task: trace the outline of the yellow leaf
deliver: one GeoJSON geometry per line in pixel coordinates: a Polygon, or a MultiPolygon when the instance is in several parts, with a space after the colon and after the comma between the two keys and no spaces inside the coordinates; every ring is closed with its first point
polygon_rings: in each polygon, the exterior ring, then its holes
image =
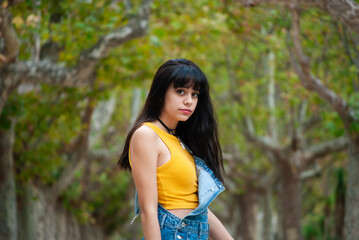
{"type": "Polygon", "coordinates": [[[8,5],[8,1],[4,1],[2,4],[2,8],[6,8],[8,5]]]}
{"type": "Polygon", "coordinates": [[[26,22],[27,25],[35,26],[36,23],[40,21],[40,17],[35,15],[36,14],[31,14],[27,17],[26,22]]]}
{"type": "Polygon", "coordinates": [[[100,0],[102,1],[97,1],[95,5],[98,9],[99,8],[103,7],[103,6],[105,2],[106,1],[100,0]]]}
{"type": "Polygon", "coordinates": [[[13,17],[12,24],[13,24],[17,27],[19,27],[24,24],[24,22],[23,18],[19,15],[17,16],[14,18],[13,17]]]}

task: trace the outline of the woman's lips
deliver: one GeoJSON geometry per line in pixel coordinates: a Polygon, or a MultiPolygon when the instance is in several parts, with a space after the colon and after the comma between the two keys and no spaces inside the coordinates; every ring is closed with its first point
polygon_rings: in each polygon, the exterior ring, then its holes
{"type": "Polygon", "coordinates": [[[190,114],[193,112],[191,110],[187,109],[180,109],[181,112],[185,114],[190,114]]]}

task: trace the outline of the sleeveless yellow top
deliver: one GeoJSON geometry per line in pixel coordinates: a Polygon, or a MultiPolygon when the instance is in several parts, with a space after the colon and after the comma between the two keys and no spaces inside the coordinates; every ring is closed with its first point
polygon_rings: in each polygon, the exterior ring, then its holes
{"type": "MultiPolygon", "coordinates": [[[[157,168],[157,179],[158,201],[165,209],[195,209],[198,205],[199,202],[198,197],[198,186],[195,163],[193,157],[187,150],[182,148],[179,139],[175,136],[170,134],[151,123],[147,122],[143,124],[153,129],[165,144],[169,150],[171,154],[170,160],[157,168]]],[[[129,155],[130,164],[131,162],[129,153],[129,155]]]]}

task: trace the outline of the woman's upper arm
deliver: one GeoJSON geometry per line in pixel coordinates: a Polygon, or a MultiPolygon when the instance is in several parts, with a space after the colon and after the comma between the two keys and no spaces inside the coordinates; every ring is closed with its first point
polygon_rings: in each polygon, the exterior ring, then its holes
{"type": "Polygon", "coordinates": [[[208,220],[210,227],[210,239],[217,240],[233,240],[232,236],[229,233],[219,219],[208,209],[208,220]]]}
{"type": "Polygon", "coordinates": [[[131,157],[132,173],[138,194],[141,211],[153,210],[157,210],[158,197],[157,194],[157,179],[156,175],[157,169],[157,163],[159,152],[158,141],[158,137],[154,131],[146,126],[143,126],[137,129],[131,139],[130,150],[131,157]]]}

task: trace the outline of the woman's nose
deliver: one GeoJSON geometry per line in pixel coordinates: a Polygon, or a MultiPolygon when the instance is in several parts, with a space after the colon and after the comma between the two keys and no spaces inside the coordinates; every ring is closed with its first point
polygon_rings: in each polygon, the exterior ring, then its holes
{"type": "Polygon", "coordinates": [[[189,95],[186,95],[186,97],[184,101],[185,106],[186,105],[189,105],[193,103],[193,100],[191,94],[187,94],[189,95]]]}

